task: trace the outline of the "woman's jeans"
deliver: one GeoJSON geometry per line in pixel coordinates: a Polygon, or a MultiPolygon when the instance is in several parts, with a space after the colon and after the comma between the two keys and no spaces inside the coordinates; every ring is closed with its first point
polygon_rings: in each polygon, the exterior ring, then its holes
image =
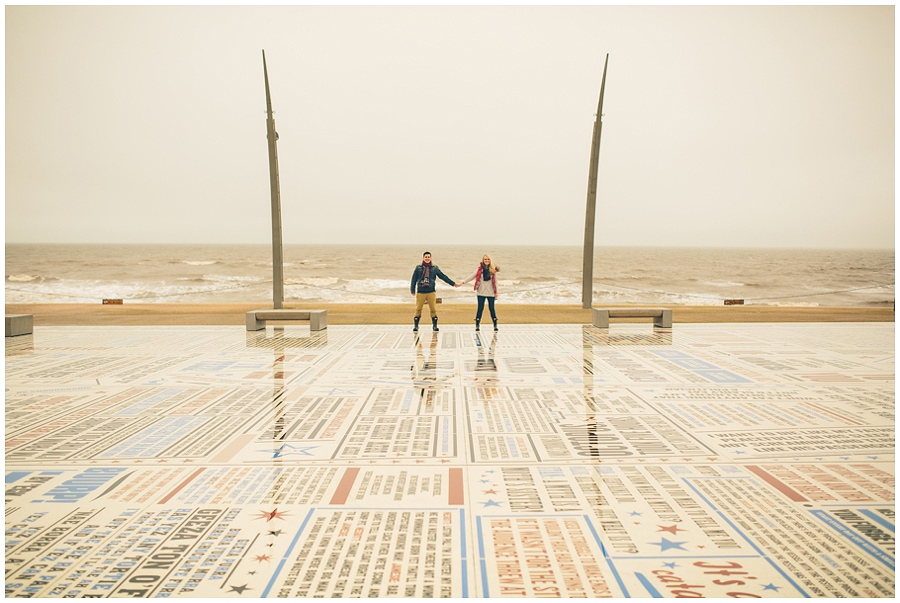
{"type": "Polygon", "coordinates": [[[495,298],[492,296],[484,296],[478,295],[477,298],[478,307],[477,308],[477,312],[475,320],[480,321],[483,313],[485,301],[486,299],[488,302],[489,310],[492,320],[496,320],[496,315],[494,306],[495,302],[495,298]]]}

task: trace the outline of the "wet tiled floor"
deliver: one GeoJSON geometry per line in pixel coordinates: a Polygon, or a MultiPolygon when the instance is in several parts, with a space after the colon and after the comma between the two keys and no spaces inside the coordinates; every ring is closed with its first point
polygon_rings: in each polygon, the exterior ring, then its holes
{"type": "Polygon", "coordinates": [[[894,326],[883,323],[824,324],[677,324],[669,331],[642,324],[619,324],[603,330],[582,325],[504,325],[497,334],[453,325],[415,335],[405,326],[334,326],[314,334],[301,325],[248,333],[241,327],[35,327],[34,335],[6,338],[6,596],[414,597],[890,597],[894,595],[894,326]]]}

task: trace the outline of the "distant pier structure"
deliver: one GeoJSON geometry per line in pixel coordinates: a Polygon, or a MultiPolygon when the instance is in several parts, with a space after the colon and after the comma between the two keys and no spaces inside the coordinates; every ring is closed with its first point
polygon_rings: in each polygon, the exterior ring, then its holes
{"type": "Polygon", "coordinates": [[[583,284],[582,301],[584,310],[592,307],[593,263],[594,251],[594,239],[596,208],[596,196],[600,141],[602,126],[602,110],[609,54],[607,53],[603,72],[597,111],[594,124],[591,150],[586,207],[583,266],[583,284]]]}
{"type": "Polygon", "coordinates": [[[278,165],[277,146],[278,135],[275,128],[267,70],[265,54],[262,50],[265,85],[267,112],[267,132],[271,201],[272,228],[273,268],[273,308],[278,309],[283,308],[284,292],[283,265],[282,224],[281,215],[280,188],[278,165]]]}

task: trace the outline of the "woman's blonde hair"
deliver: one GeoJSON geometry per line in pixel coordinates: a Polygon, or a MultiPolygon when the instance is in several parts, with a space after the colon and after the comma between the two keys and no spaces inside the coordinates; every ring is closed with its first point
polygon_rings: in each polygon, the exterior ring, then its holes
{"type": "Polygon", "coordinates": [[[495,266],[490,255],[485,253],[484,255],[483,253],[482,265],[484,261],[485,256],[488,260],[489,262],[489,269],[492,275],[499,271],[499,268],[495,266]]]}

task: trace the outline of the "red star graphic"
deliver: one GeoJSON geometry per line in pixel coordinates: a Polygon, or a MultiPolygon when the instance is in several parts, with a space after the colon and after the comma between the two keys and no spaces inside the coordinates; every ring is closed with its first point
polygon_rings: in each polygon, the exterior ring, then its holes
{"type": "Polygon", "coordinates": [[[492,489],[490,490],[486,490],[482,492],[485,494],[496,494],[496,491],[492,489]]]}
{"type": "Polygon", "coordinates": [[[264,519],[268,522],[274,519],[284,519],[286,512],[281,512],[276,509],[275,508],[270,512],[265,511],[261,511],[257,517],[257,518],[264,519]]]}
{"type": "Polygon", "coordinates": [[[258,562],[269,561],[271,556],[267,555],[258,555],[256,556],[255,556],[254,560],[258,562]]]}
{"type": "Polygon", "coordinates": [[[677,535],[679,529],[677,525],[673,525],[666,527],[662,526],[658,526],[660,529],[657,531],[661,532],[665,531],[666,532],[672,533],[673,535],[677,535]]]}

